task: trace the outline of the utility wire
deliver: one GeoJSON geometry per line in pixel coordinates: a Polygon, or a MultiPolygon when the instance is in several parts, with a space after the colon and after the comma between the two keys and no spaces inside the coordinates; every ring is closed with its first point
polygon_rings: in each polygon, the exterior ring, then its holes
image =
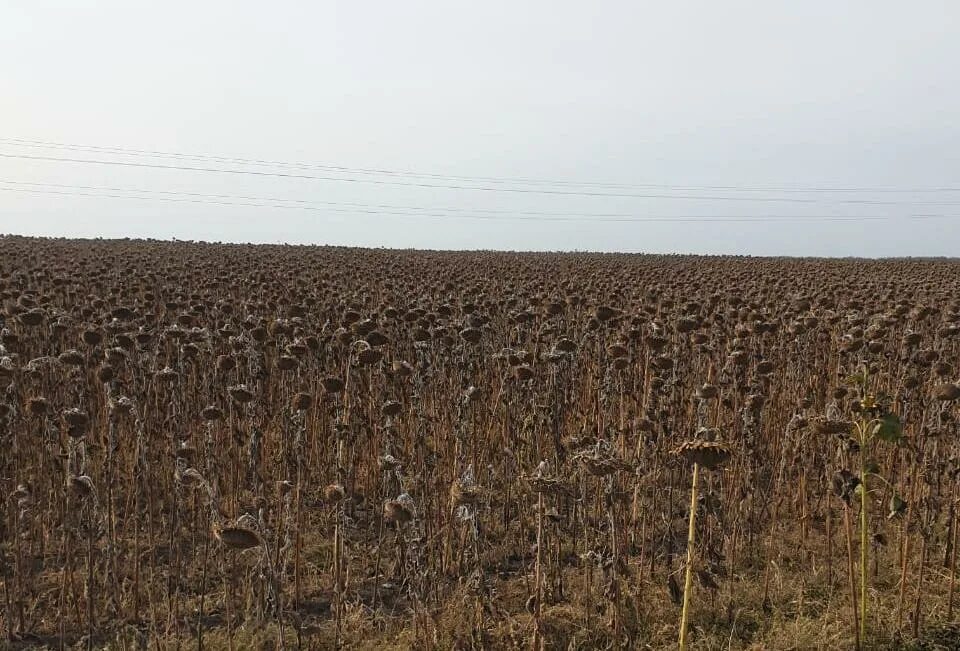
{"type": "Polygon", "coordinates": [[[337,177],[223,168],[187,166],[137,162],[43,156],[4,153],[0,152],[2,158],[141,168],[215,173],[337,182],[360,183],[391,186],[532,194],[593,197],[700,200],[743,202],[768,202],[813,204],[824,203],[875,205],[960,205],[960,201],[950,202],[883,201],[860,199],[812,199],[769,197],[738,197],[695,195],[639,194],[498,187],[494,186],[473,186],[380,180],[351,177],[337,177]]]}
{"type": "MultiPolygon", "coordinates": [[[[193,197],[211,199],[222,199],[263,202],[292,203],[308,205],[322,205],[384,210],[502,214],[513,216],[519,215],[542,216],[561,216],[583,218],[599,218],[632,217],[637,213],[594,213],[535,211],[451,207],[434,207],[312,200],[277,197],[203,193],[184,191],[156,190],[110,186],[73,185],[67,184],[32,182],[0,179],[0,183],[17,186],[23,186],[105,192],[118,192],[193,197]]],[[[803,215],[761,215],[750,216],[759,219],[788,217],[792,219],[802,219],[808,217],[803,215]]],[[[716,219],[724,215],[677,215],[683,217],[697,219],[716,219]]],[[[810,217],[823,218],[831,215],[814,215],[810,217]]],[[[737,219],[747,215],[733,215],[737,219]]],[[[839,218],[845,215],[832,215],[839,218]]]]}
{"type": "Polygon", "coordinates": [[[771,192],[794,193],[945,193],[960,192],[960,187],[936,187],[928,188],[789,186],[697,185],[650,184],[603,182],[591,182],[517,177],[465,176],[419,172],[406,170],[382,169],[234,157],[206,154],[194,154],[164,151],[101,146],[15,138],[0,138],[1,143],[15,146],[118,155],[203,161],[307,170],[322,170],[341,173],[394,176],[478,183],[497,183],[570,187],[618,188],[622,189],[639,188],[684,191],[771,192]]]}
{"type": "MultiPolygon", "coordinates": [[[[227,206],[301,210],[306,211],[380,215],[392,215],[405,217],[447,219],[470,219],[496,221],[510,221],[516,223],[532,221],[548,221],[569,222],[584,221],[579,217],[543,216],[518,219],[504,216],[488,215],[455,215],[420,212],[416,213],[375,210],[366,210],[358,208],[324,208],[312,206],[245,202],[233,202],[214,200],[171,197],[156,197],[89,192],[0,187],[0,191],[28,193],[46,195],[117,199],[128,199],[227,206]]],[[[667,217],[663,216],[647,217],[595,218],[590,221],[615,222],[689,222],[708,223],[790,221],[847,222],[884,221],[897,219],[897,216],[768,216],[720,217],[667,217]]],[[[917,214],[904,217],[913,220],[942,219],[956,219],[959,215],[917,214]]]]}

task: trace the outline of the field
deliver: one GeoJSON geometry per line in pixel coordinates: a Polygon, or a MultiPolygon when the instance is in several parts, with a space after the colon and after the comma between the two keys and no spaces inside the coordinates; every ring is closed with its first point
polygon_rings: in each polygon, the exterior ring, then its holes
{"type": "Polygon", "coordinates": [[[888,649],[960,649],[955,598],[960,410],[960,263],[944,260],[841,260],[587,254],[454,253],[144,241],[47,240],[0,237],[0,505],[0,631],[9,648],[216,649],[499,649],[676,648],[685,611],[689,649],[852,649],[888,649]]]}

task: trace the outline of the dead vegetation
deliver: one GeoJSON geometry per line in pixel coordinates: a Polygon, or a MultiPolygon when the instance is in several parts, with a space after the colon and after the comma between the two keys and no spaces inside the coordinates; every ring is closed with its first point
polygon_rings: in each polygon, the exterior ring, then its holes
{"type": "Polygon", "coordinates": [[[0,494],[0,630],[12,648],[519,648],[674,648],[686,600],[688,649],[851,649],[862,634],[864,648],[957,648],[955,594],[960,326],[960,264],[947,261],[844,261],[572,254],[451,253],[127,241],[74,241],[0,237],[0,494]],[[887,412],[898,415],[897,436],[868,424],[887,424],[887,412]]]}

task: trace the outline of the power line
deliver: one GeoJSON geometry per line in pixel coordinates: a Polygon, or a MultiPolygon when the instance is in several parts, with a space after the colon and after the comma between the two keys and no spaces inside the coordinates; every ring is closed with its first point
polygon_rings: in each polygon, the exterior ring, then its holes
{"type": "Polygon", "coordinates": [[[108,186],[95,186],[29,182],[22,181],[0,180],[0,183],[19,185],[85,190],[191,196],[205,198],[269,202],[278,202],[314,205],[346,206],[377,209],[446,212],[462,212],[516,215],[551,216],[568,216],[586,218],[630,217],[635,213],[596,213],[512,210],[477,208],[411,206],[407,205],[381,204],[311,200],[277,197],[266,197],[243,195],[197,193],[196,192],[156,190],[108,186]]]}
{"type": "Polygon", "coordinates": [[[619,188],[623,189],[638,188],[684,191],[769,192],[796,193],[947,193],[960,192],[960,187],[938,187],[926,188],[790,186],[699,185],[649,184],[605,182],[588,182],[537,178],[474,176],[465,176],[419,172],[407,170],[383,169],[234,157],[206,154],[194,154],[156,150],[101,146],[15,138],[0,138],[0,142],[16,146],[86,152],[94,152],[128,156],[167,158],[308,170],[322,170],[341,173],[380,175],[482,183],[504,183],[528,185],[551,185],[565,187],[619,188]]]}
{"type": "Polygon", "coordinates": [[[94,152],[132,156],[197,160],[205,160],[250,165],[312,170],[320,170],[366,174],[385,175],[484,182],[606,187],[669,187],[656,185],[635,185],[615,183],[587,182],[525,178],[512,178],[481,176],[463,176],[417,172],[406,170],[395,170],[372,168],[363,168],[321,164],[232,157],[206,154],[194,154],[113,147],[109,147],[6,138],[0,138],[0,143],[26,147],[67,150],[69,151],[94,152]]]}
{"type": "MultiPolygon", "coordinates": [[[[534,211],[473,208],[415,206],[388,204],[377,204],[299,199],[291,198],[192,192],[186,191],[156,190],[110,186],[73,185],[69,184],[32,182],[0,179],[0,183],[11,185],[78,190],[89,190],[101,192],[119,192],[193,197],[211,199],[225,199],[245,201],[292,203],[308,205],[321,205],[386,210],[504,214],[502,215],[559,216],[586,218],[600,218],[633,217],[636,213],[597,213],[534,211]]],[[[697,219],[715,219],[723,215],[677,215],[681,217],[697,219]]],[[[823,218],[831,215],[804,216],[800,215],[788,215],[787,217],[801,219],[808,217],[815,218],[823,218]]],[[[752,215],[758,219],[783,217],[776,215],[752,215]]],[[[845,215],[832,215],[840,218],[845,215]]],[[[738,215],[733,217],[739,218],[744,216],[738,215]]]]}
{"type": "MultiPolygon", "coordinates": [[[[519,219],[495,215],[452,215],[448,214],[395,212],[376,210],[329,208],[299,205],[234,202],[190,198],[119,195],[104,193],[4,187],[0,187],[0,191],[28,193],[43,195],[117,199],[136,199],[140,200],[242,207],[301,210],[305,211],[400,216],[404,217],[450,219],[470,219],[521,223],[527,221],[547,221],[570,222],[583,221],[584,217],[538,216],[519,219]]],[[[613,222],[668,222],[732,223],[782,221],[855,222],[894,220],[899,216],[815,216],[766,215],[762,216],[722,217],[683,216],[671,217],[662,216],[644,217],[596,218],[590,221],[613,222]]],[[[924,214],[914,214],[900,217],[913,220],[944,219],[957,219],[960,215],[924,214]]]]}
{"type": "Polygon", "coordinates": [[[817,203],[857,204],[862,205],[960,205],[960,202],[883,201],[859,199],[836,199],[832,200],[768,197],[732,197],[720,196],[610,193],[539,189],[503,188],[492,186],[470,186],[363,179],[352,177],[346,178],[250,170],[173,165],[124,161],[113,161],[0,153],[3,158],[142,168],[202,172],[338,182],[359,183],[392,186],[493,192],[592,197],[701,200],[741,202],[767,202],[812,204],[817,203]]]}

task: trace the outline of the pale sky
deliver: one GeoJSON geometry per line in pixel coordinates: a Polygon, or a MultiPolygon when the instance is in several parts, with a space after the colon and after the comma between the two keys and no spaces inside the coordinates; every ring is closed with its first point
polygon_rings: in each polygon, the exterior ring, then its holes
{"type": "Polygon", "coordinates": [[[955,1],[545,2],[269,2],[59,2],[0,0],[0,232],[64,236],[141,237],[425,248],[671,252],[767,255],[960,255],[960,8],[955,1]],[[196,159],[150,157],[79,148],[29,146],[15,140],[303,163],[349,170],[307,169],[196,159]],[[35,160],[14,155],[202,167],[326,177],[310,179],[35,160]],[[498,183],[472,177],[516,178],[629,186],[498,183]],[[352,168],[419,172],[432,177],[363,173],[352,168]],[[810,188],[866,188],[856,192],[813,192],[810,188]],[[477,186],[525,190],[521,192],[465,190],[477,186]],[[881,219],[836,221],[837,216],[881,219]],[[333,181],[345,177],[378,182],[333,181]]]}

